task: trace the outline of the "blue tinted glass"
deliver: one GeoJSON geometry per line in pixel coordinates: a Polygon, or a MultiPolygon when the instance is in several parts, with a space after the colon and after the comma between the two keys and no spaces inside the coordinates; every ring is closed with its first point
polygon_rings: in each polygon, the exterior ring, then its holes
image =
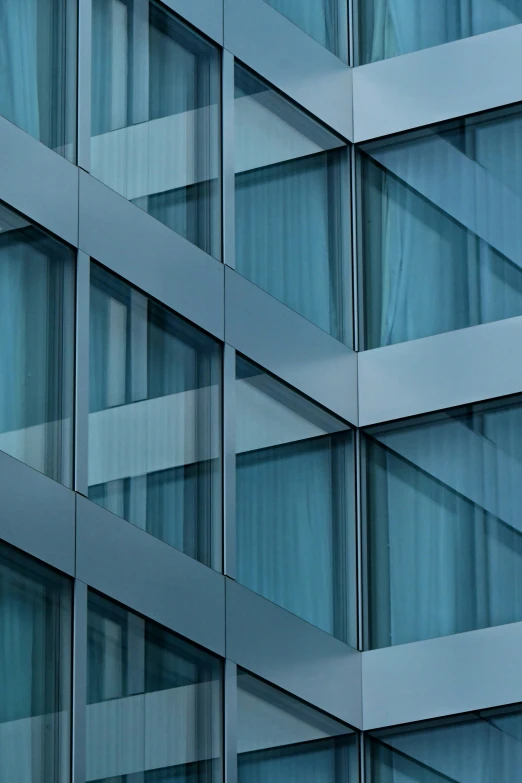
{"type": "Polygon", "coordinates": [[[366,507],[369,555],[369,646],[375,648],[432,638],[522,620],[522,472],[522,403],[517,402],[472,407],[468,410],[440,414],[432,419],[370,429],[366,441],[366,507]]]}
{"type": "Polygon", "coordinates": [[[355,646],[355,560],[353,461],[353,434],[342,423],[323,413],[257,369],[240,360],[236,390],[238,410],[237,427],[237,520],[237,579],[244,585],[322,629],[355,646]]]}
{"type": "Polygon", "coordinates": [[[348,5],[346,0],[265,0],[272,6],[322,45],[344,61],[348,61],[348,32],[347,23],[348,5]]]}
{"type": "Polygon", "coordinates": [[[236,271],[336,338],[348,344],[352,342],[351,311],[350,222],[347,149],[338,139],[285,101],[280,96],[237,66],[235,108],[236,186],[236,271]]]}
{"type": "Polygon", "coordinates": [[[364,336],[366,349],[388,345],[522,314],[522,234],[519,229],[522,215],[522,111],[517,109],[470,119],[399,139],[366,145],[360,158],[362,189],[360,220],[362,264],[364,283],[364,336]]]}
{"type": "Polygon", "coordinates": [[[384,59],[518,24],[522,21],[522,0],[365,0],[358,3],[359,25],[359,51],[361,64],[384,59]]]}

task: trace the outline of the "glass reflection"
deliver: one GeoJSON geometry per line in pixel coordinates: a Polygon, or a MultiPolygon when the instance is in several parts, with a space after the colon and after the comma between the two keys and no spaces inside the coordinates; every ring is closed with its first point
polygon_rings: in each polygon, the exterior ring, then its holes
{"type": "Polygon", "coordinates": [[[19,553],[4,544],[0,544],[0,781],[21,783],[67,783],[70,778],[71,633],[71,593],[69,581],[58,573],[19,553]]]}
{"type": "Polygon", "coordinates": [[[346,63],[348,60],[348,5],[346,0],[266,0],[266,2],[303,30],[322,45],[346,63]]]}
{"type": "Polygon", "coordinates": [[[235,158],[236,270],[252,282],[336,338],[350,345],[352,338],[348,159],[346,146],[336,137],[317,124],[248,72],[237,66],[235,70],[235,158]]]}
{"type": "Polygon", "coordinates": [[[220,257],[220,74],[218,49],[184,25],[159,3],[147,0],[93,0],[91,174],[212,256],[220,257]]]}
{"type": "Polygon", "coordinates": [[[366,503],[369,555],[369,646],[373,648],[432,638],[522,620],[522,526],[520,512],[522,505],[522,400],[477,405],[440,414],[426,420],[417,420],[369,429],[365,440],[366,460],[366,503]]]}
{"type": "Polygon", "coordinates": [[[237,580],[247,587],[336,637],[356,646],[353,434],[346,425],[330,416],[244,360],[238,358],[236,386],[236,490],[237,580]]]}
{"type": "Polygon", "coordinates": [[[133,614],[93,593],[89,593],[88,634],[88,667],[86,780],[107,783],[130,783],[138,780],[147,783],[179,781],[183,783],[221,783],[221,667],[218,659],[198,649],[152,622],[133,614]]]}
{"type": "Polygon", "coordinates": [[[357,737],[351,729],[271,687],[238,669],[238,735],[237,739],[238,757],[238,783],[337,783],[354,783],[358,780],[357,737]]]}
{"type": "Polygon", "coordinates": [[[364,153],[360,156],[362,195],[360,219],[361,229],[365,347],[374,348],[515,316],[522,315],[522,233],[520,229],[522,210],[522,110],[518,108],[459,121],[403,137],[398,141],[386,141],[363,146],[364,153]]]}
{"type": "Polygon", "coordinates": [[[89,442],[89,498],[194,558],[217,569],[221,569],[221,474],[220,463],[221,351],[218,343],[128,285],[93,264],[91,268],[90,387],[89,442]]]}

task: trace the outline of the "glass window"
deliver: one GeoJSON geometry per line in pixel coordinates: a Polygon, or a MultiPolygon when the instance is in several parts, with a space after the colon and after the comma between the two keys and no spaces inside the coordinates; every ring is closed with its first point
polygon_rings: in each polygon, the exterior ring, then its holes
{"type": "Polygon", "coordinates": [[[363,279],[365,348],[374,348],[506,318],[522,315],[522,234],[519,229],[522,212],[522,109],[517,108],[469,118],[401,137],[363,145],[360,164],[362,194],[360,219],[361,229],[361,263],[363,279]]]}
{"type": "Polygon", "coordinates": [[[222,742],[221,719],[221,665],[218,659],[181,639],[169,631],[90,592],[88,614],[88,650],[86,780],[104,783],[130,783],[137,780],[147,783],[222,783],[221,746],[222,742]]]}
{"type": "Polygon", "coordinates": [[[432,638],[522,620],[522,399],[516,398],[441,413],[426,419],[416,419],[368,429],[365,441],[366,481],[366,506],[369,558],[369,646],[373,648],[432,638]]]}
{"type": "Polygon", "coordinates": [[[75,0],[2,0],[0,7],[0,114],[35,138],[71,161],[76,159],[75,143],[76,139],[76,47],[77,33],[75,0]]]}
{"type": "Polygon", "coordinates": [[[74,254],[72,250],[0,205],[0,449],[63,484],[72,486],[72,437],[74,350],[74,254]]]}
{"type": "Polygon", "coordinates": [[[237,684],[238,734],[237,739],[238,761],[238,783],[329,783],[358,783],[357,743],[357,735],[346,726],[251,676],[242,670],[238,670],[237,684]]]}
{"type": "Polygon", "coordinates": [[[71,682],[71,591],[69,581],[64,577],[2,543],[0,547],[0,780],[27,783],[66,783],[70,780],[71,682]]]}
{"type": "Polygon", "coordinates": [[[386,783],[446,783],[450,781],[492,783],[517,783],[522,765],[522,708],[518,705],[497,710],[488,710],[462,716],[451,720],[428,724],[420,724],[379,732],[372,738],[368,734],[366,766],[368,780],[386,783]]]}
{"type": "Polygon", "coordinates": [[[252,282],[333,336],[349,345],[352,341],[348,153],[344,143],[292,106],[265,84],[237,65],[235,72],[235,157],[236,270],[252,282]]]}
{"type": "Polygon", "coordinates": [[[348,427],[244,360],[238,358],[236,386],[236,486],[237,580],[250,589],[342,640],[356,647],[355,592],[354,471],[353,434],[348,427]]]}
{"type": "Polygon", "coordinates": [[[147,0],[93,0],[92,61],[92,110],[91,173],[107,185],[211,255],[220,257],[220,63],[219,50],[186,26],[159,3],[147,0]]]}
{"type": "Polygon", "coordinates": [[[89,498],[206,565],[221,570],[221,351],[218,343],[165,308],[92,263],[91,273],[89,464],[89,498]]]}
{"type": "Polygon", "coordinates": [[[347,0],[266,0],[266,2],[294,23],[322,45],[344,61],[348,62],[348,23],[347,19],[348,9],[347,0]]]}
{"type": "Polygon", "coordinates": [[[372,62],[423,49],[514,25],[522,22],[522,0],[361,0],[358,5],[359,27],[359,51],[361,63],[372,62]]]}

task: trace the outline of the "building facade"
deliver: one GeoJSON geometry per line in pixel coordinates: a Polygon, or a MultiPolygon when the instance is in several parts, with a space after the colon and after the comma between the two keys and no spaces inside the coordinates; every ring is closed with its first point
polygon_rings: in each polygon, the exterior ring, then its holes
{"type": "Polygon", "coordinates": [[[0,783],[436,783],[515,783],[522,766],[522,256],[522,2],[508,0],[3,0],[0,18],[0,783]]]}

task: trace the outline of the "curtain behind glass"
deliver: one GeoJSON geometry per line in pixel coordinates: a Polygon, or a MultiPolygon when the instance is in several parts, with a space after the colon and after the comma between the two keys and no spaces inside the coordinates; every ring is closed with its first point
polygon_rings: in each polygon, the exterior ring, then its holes
{"type": "Polygon", "coordinates": [[[0,233],[0,449],[60,482],[70,486],[72,474],[72,438],[74,323],[74,271],[72,251],[16,217],[15,223],[26,227],[7,229],[0,233]]]}
{"type": "Polygon", "coordinates": [[[342,0],[265,0],[272,6],[326,48],[346,62],[348,58],[347,43],[348,39],[347,22],[347,16],[342,0]]]}
{"type": "Polygon", "coordinates": [[[238,754],[238,783],[346,783],[357,780],[349,776],[350,761],[349,756],[350,740],[332,738],[315,742],[292,745],[288,747],[238,754]]]}
{"type": "Polygon", "coordinates": [[[49,147],[70,160],[75,160],[75,42],[76,38],[74,5],[65,0],[4,0],[0,5],[0,114],[49,147]]]}
{"type": "Polygon", "coordinates": [[[71,646],[71,595],[68,580],[3,545],[0,548],[0,780],[21,783],[68,783],[69,773],[71,675],[70,668],[71,646]]]}
{"type": "Polygon", "coordinates": [[[368,150],[393,171],[364,155],[360,159],[362,182],[362,229],[364,292],[365,348],[373,348],[520,315],[522,311],[522,249],[516,229],[522,192],[522,118],[517,113],[439,132],[401,143],[368,150]]]}
{"type": "Polygon", "coordinates": [[[522,19],[522,3],[518,0],[435,0],[372,0],[360,4],[359,13],[360,27],[360,63],[372,62],[488,32],[520,23],[522,19]]]}
{"type": "Polygon", "coordinates": [[[382,432],[366,442],[367,468],[367,511],[370,560],[370,647],[379,647],[410,642],[522,620],[522,526],[520,522],[522,463],[521,439],[522,409],[519,404],[479,409],[466,415],[454,417],[446,416],[435,422],[382,432]]]}

